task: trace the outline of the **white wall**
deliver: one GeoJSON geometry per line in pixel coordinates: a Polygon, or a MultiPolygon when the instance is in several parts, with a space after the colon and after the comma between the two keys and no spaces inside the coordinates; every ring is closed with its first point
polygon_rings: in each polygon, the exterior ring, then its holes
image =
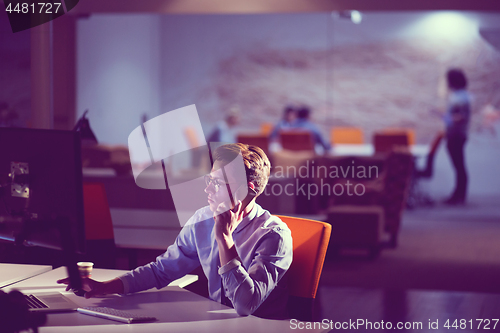
{"type": "MultiPolygon", "coordinates": [[[[165,111],[196,103],[205,132],[208,135],[214,123],[222,118],[222,114],[229,107],[221,97],[220,87],[224,84],[220,77],[221,62],[233,56],[266,49],[298,49],[307,50],[324,49],[328,46],[327,31],[327,21],[331,15],[323,13],[303,14],[243,15],[166,15],[161,18],[162,35],[161,39],[162,87],[161,106],[165,111]]],[[[281,113],[282,104],[277,107],[277,112],[281,113]]]]}
{"type": "Polygon", "coordinates": [[[160,20],[159,16],[151,15],[94,15],[87,19],[82,19],[78,21],[77,86],[77,113],[79,117],[87,108],[91,126],[100,142],[110,144],[126,144],[128,136],[133,129],[140,125],[142,113],[147,113],[150,119],[159,114],[160,90],[159,70],[160,20]]]}

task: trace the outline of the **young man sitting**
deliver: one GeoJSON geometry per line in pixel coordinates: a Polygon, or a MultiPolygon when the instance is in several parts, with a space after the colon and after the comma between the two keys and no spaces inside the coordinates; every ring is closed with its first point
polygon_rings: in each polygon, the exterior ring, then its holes
{"type": "MultiPolygon", "coordinates": [[[[137,292],[155,287],[159,289],[166,286],[172,281],[185,275],[200,265],[208,280],[209,297],[213,300],[233,306],[239,315],[248,315],[253,314],[267,318],[286,318],[287,290],[282,278],[292,263],[292,242],[291,233],[286,224],[255,203],[255,196],[243,210],[241,200],[230,210],[229,188],[236,189],[247,186],[259,195],[264,191],[270,174],[270,163],[264,152],[259,147],[239,144],[222,145],[214,151],[214,164],[210,175],[205,176],[208,205],[198,210],[185,225],[173,244],[157,260],[110,281],[100,282],[90,279],[84,279],[85,298],[115,293],[124,294],[137,292]],[[231,163],[238,155],[242,157],[247,180],[238,177],[238,163],[231,163]]],[[[69,283],[66,278],[57,283],[69,283]]]]}

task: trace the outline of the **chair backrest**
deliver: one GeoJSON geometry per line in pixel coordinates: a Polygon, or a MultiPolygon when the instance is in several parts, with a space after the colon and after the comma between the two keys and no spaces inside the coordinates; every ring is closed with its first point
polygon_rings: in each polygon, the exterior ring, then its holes
{"type": "Polygon", "coordinates": [[[422,172],[417,172],[417,176],[424,178],[431,178],[433,174],[433,170],[434,158],[440,143],[444,136],[444,132],[439,132],[434,139],[431,145],[431,148],[428,155],[427,154],[426,167],[422,172]]]}
{"type": "Polygon", "coordinates": [[[289,131],[280,131],[280,137],[281,145],[283,149],[295,151],[314,151],[314,142],[311,133],[307,131],[295,130],[289,131]]]}
{"type": "Polygon", "coordinates": [[[382,131],[382,133],[389,134],[403,134],[407,136],[408,141],[408,145],[414,145],[416,142],[416,137],[415,130],[411,128],[399,128],[395,127],[397,128],[387,128],[382,131]]]}
{"type": "Polygon", "coordinates": [[[307,298],[315,298],[331,233],[331,225],[327,223],[313,220],[277,215],[281,220],[286,223],[291,231],[293,242],[293,261],[288,273],[288,285],[290,295],[307,298]]]}
{"type": "Polygon", "coordinates": [[[374,147],[376,153],[383,152],[383,153],[390,152],[396,148],[396,147],[401,146],[408,147],[408,137],[406,133],[391,133],[380,132],[374,133],[373,140],[374,147]]]}
{"type": "Polygon", "coordinates": [[[336,127],[331,130],[331,144],[363,144],[364,142],[363,133],[362,129],[354,127],[336,127]]]}
{"type": "Polygon", "coordinates": [[[193,127],[192,127],[189,126],[184,128],[184,134],[187,141],[191,149],[192,148],[198,147],[201,145],[200,144],[196,131],[193,127]]]}
{"type": "Polygon", "coordinates": [[[262,134],[268,136],[270,135],[274,127],[274,125],[273,123],[269,123],[265,122],[266,123],[262,123],[260,127],[261,133],[262,134]]]}
{"type": "Polygon", "coordinates": [[[259,134],[238,134],[237,138],[237,142],[260,147],[266,154],[267,156],[271,156],[269,154],[269,136],[267,135],[262,134],[258,133],[259,134]]]}
{"type": "Polygon", "coordinates": [[[100,183],[96,183],[84,182],[83,185],[84,213],[85,218],[86,236],[86,240],[114,240],[113,225],[105,189],[104,184],[100,183]]]}

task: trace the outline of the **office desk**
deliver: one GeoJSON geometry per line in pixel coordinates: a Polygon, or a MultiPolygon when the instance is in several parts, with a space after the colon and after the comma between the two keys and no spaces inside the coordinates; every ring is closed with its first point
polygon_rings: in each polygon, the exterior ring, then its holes
{"type": "MultiPolygon", "coordinates": [[[[44,273],[11,285],[3,289],[3,290],[7,292],[13,289],[17,289],[25,293],[42,292],[50,291],[48,292],[61,292],[65,294],[65,285],[57,284],[56,281],[67,276],[66,267],[60,267],[53,270],[49,270],[44,273]]],[[[128,270],[121,270],[101,269],[97,268],[92,270],[92,278],[99,281],[104,281],[112,279],[128,272],[128,270]]],[[[172,282],[169,286],[178,287],[182,288],[198,280],[198,276],[196,275],[187,274],[183,277],[172,282]]],[[[19,265],[15,264],[12,266],[26,266],[24,265],[19,265]]],[[[51,266],[45,266],[51,268],[51,266]]],[[[68,294],[72,295],[74,294],[70,293],[68,294]]]]}
{"type": "MultiPolygon", "coordinates": [[[[375,152],[374,146],[371,144],[334,144],[329,152],[329,155],[336,156],[372,156],[375,152]]],[[[409,150],[412,155],[416,157],[420,157],[425,156],[429,153],[429,145],[415,144],[417,145],[410,145],[409,150]]]]}
{"type": "Polygon", "coordinates": [[[14,283],[18,282],[45,272],[52,270],[52,266],[42,265],[28,265],[12,264],[8,264],[0,263],[0,288],[3,288],[14,283]]]}
{"type": "MultiPolygon", "coordinates": [[[[25,293],[56,290],[61,292],[81,306],[106,306],[126,311],[133,311],[134,313],[155,316],[159,321],[145,324],[124,324],[117,322],[81,314],[76,312],[53,314],[49,314],[46,325],[40,328],[40,332],[91,332],[95,333],[102,332],[215,332],[274,332],[291,331],[289,321],[267,320],[251,316],[245,317],[238,316],[235,310],[185,290],[177,286],[171,285],[160,290],[153,289],[148,291],[125,296],[111,295],[99,298],[86,299],[64,291],[64,287],[54,283],[57,279],[65,276],[64,268],[57,269],[11,286],[25,293]]],[[[95,269],[92,276],[97,280],[112,279],[125,271],[95,269]]]]}

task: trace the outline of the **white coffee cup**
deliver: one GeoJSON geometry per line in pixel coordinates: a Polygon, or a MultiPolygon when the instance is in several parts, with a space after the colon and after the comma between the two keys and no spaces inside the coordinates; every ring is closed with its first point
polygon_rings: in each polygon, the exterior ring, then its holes
{"type": "Polygon", "coordinates": [[[89,278],[91,275],[91,271],[92,273],[94,263],[92,262],[78,262],[77,264],[80,275],[83,278],[89,278]]]}

